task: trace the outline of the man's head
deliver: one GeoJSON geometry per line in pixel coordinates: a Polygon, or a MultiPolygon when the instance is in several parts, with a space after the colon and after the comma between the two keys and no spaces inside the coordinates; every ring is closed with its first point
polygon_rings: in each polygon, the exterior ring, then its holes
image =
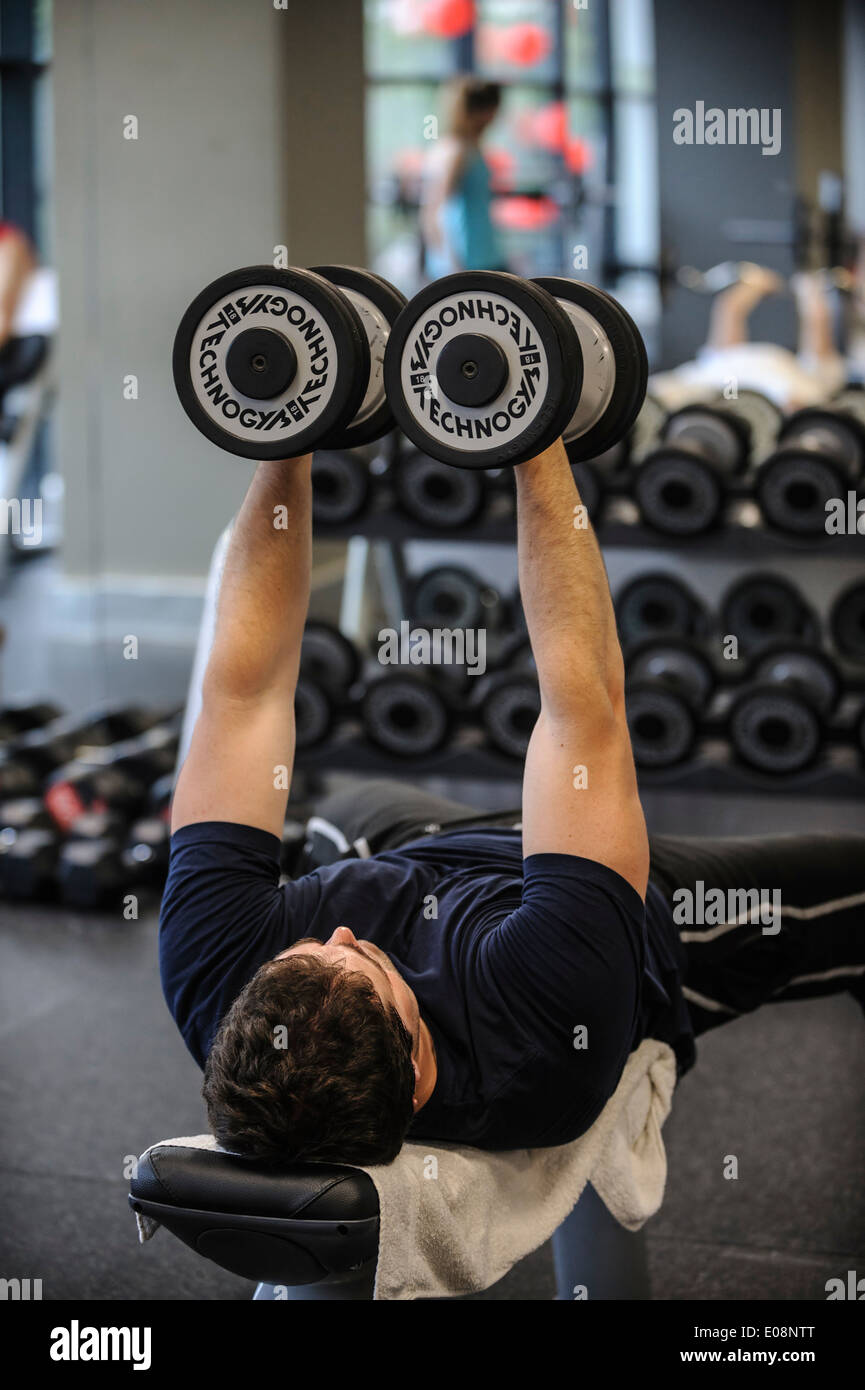
{"type": "Polygon", "coordinates": [[[234,1002],[220,1026],[206,1063],[203,1093],[212,1130],[223,1147],[266,1161],[314,1160],[364,1164],[389,1163],[399,1151],[414,1111],[424,1101],[420,1063],[422,1026],[416,997],[386,955],[370,942],[358,940],[349,929],[340,926],[326,942],[306,938],[263,965],[234,1002]]]}
{"type": "Polygon", "coordinates": [[[477,139],[496,117],[501,101],[501,89],[500,84],[469,75],[460,75],[450,82],[447,94],[448,126],[450,134],[464,138],[477,139]]]}

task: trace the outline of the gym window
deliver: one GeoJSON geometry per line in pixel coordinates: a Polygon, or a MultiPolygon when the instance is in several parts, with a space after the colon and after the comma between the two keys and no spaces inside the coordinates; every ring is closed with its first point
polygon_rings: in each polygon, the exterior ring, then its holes
{"type": "Polygon", "coordinates": [[[49,201],[51,112],[50,101],[51,0],[0,0],[0,203],[3,218],[14,223],[28,234],[43,259],[50,260],[50,205],[49,201]]]}
{"type": "Polygon", "coordinates": [[[495,210],[513,270],[527,276],[562,272],[608,286],[626,303],[649,336],[657,318],[659,233],[652,0],[591,0],[586,6],[570,0],[365,0],[367,227],[370,264],[411,293],[418,287],[420,254],[417,214],[421,169],[439,118],[441,85],[455,73],[472,72],[502,82],[506,89],[502,110],[484,142],[497,190],[495,210]]]}

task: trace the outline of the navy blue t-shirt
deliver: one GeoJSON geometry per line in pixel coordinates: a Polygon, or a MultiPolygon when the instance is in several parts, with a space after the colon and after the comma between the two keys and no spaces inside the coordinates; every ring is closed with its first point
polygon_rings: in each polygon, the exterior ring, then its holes
{"type": "Polygon", "coordinates": [[[590,1127],[615,1089],[629,1054],[646,1035],[670,1042],[683,1072],[694,1061],[694,1042],[679,984],[684,960],[671,912],[658,888],[650,884],[645,906],[631,885],[611,869],[582,857],[542,852],[523,859],[520,831],[478,827],[439,834],[373,857],[341,861],[279,885],[279,839],[259,829],[222,821],[187,825],[172,836],[170,868],[160,915],[160,966],[165,999],[192,1054],[202,1067],[218,1025],[231,1003],[261,965],[304,936],[325,940],[341,925],[385,950],[414,992],[435,1046],[438,1073],[433,1095],[412,1122],[409,1137],[452,1141],[492,1150],[567,1143],[590,1127]]]}

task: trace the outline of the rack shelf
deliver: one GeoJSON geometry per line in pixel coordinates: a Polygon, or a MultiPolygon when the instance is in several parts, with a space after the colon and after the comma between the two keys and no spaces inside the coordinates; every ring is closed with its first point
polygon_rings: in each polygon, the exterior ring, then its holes
{"type": "MultiPolygon", "coordinates": [[[[820,798],[865,798],[865,773],[847,749],[838,756],[826,759],[796,775],[784,777],[764,776],[733,761],[719,746],[706,745],[688,763],[661,771],[640,770],[639,782],[642,789],[704,792],[735,795],[799,794],[820,798]]],[[[352,734],[338,736],[323,748],[298,753],[297,767],[308,773],[353,772],[414,780],[427,777],[513,782],[517,788],[522,778],[522,765],[487,746],[476,730],[462,732],[449,746],[426,758],[402,759],[386,754],[352,734]]]]}
{"type": "MultiPolygon", "coordinates": [[[[828,536],[807,540],[785,536],[760,527],[732,524],[698,537],[670,537],[651,530],[638,522],[612,520],[600,523],[595,529],[602,548],[613,547],[640,548],[662,551],[675,551],[694,556],[758,559],[771,555],[858,557],[865,559],[865,538],[858,536],[828,536]]],[[[494,515],[457,531],[425,526],[395,511],[376,509],[345,525],[333,526],[316,523],[316,534],[329,539],[349,539],[356,536],[395,543],[423,540],[456,541],[477,544],[514,544],[516,537],[516,522],[512,515],[494,515]]]]}

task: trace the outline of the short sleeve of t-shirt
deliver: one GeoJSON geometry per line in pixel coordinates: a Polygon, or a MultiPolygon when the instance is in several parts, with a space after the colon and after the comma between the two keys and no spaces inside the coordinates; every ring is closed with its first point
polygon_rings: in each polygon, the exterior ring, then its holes
{"type": "Polygon", "coordinates": [[[313,875],[279,887],[280,840],[262,829],[225,822],[202,822],[183,827],[171,837],[170,865],[160,913],[159,950],[161,980],[166,1002],[193,1057],[203,1067],[217,1023],[259,967],[303,934],[292,929],[294,923],[303,924],[313,913],[321,886],[313,875]]]}
{"type": "Polygon", "coordinates": [[[483,967],[486,980],[496,993],[512,1027],[524,1033],[538,1051],[541,1063],[552,1079],[581,1073],[584,1082],[591,1078],[590,1095],[584,1084],[574,1090],[592,1110],[599,1108],[616,1087],[637,1027],[641,983],[645,959],[645,906],[636,891],[619,874],[594,861],[564,854],[535,854],[525,859],[522,903],[484,939],[483,967]]]}

